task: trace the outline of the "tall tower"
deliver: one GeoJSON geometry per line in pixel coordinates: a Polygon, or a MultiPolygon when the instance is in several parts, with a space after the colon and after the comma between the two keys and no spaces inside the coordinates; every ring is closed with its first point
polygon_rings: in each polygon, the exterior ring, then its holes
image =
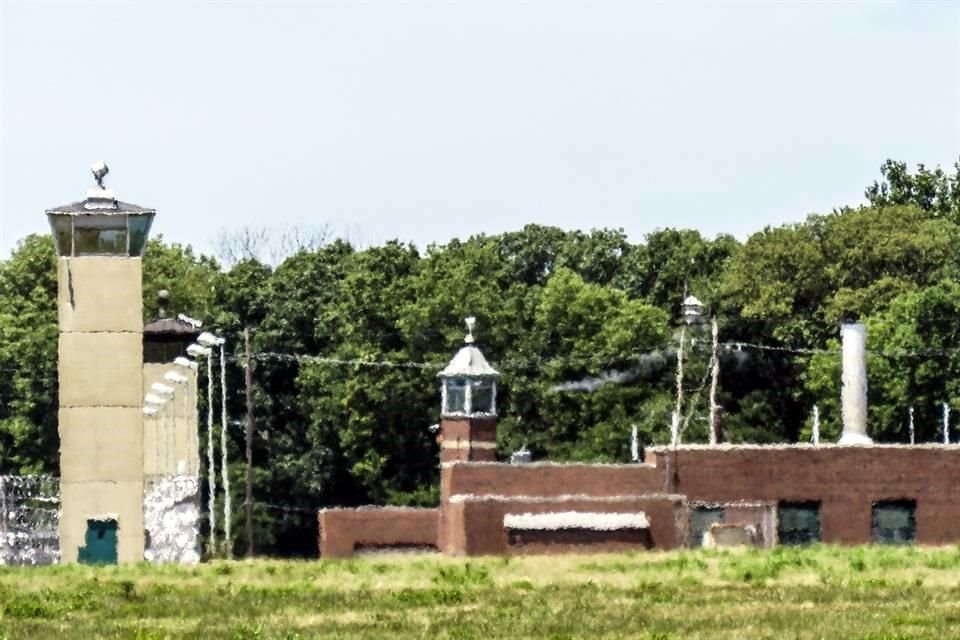
{"type": "Polygon", "coordinates": [[[100,162],[92,168],[99,186],[88,190],[85,200],[47,210],[58,258],[59,363],[59,415],[61,494],[60,544],[63,562],[136,562],[144,559],[144,489],[142,397],[143,379],[142,256],[155,211],[119,201],[103,184],[107,166],[100,162]]]}

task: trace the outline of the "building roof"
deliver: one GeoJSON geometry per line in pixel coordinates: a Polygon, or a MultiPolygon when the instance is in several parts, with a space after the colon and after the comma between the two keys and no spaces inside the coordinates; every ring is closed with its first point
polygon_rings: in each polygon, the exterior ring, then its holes
{"type": "Polygon", "coordinates": [[[89,199],[84,200],[46,210],[47,214],[88,215],[147,214],[156,214],[155,210],[142,207],[138,205],[113,200],[111,206],[101,207],[92,207],[89,199]]]}
{"type": "Polygon", "coordinates": [[[442,377],[498,377],[500,373],[491,367],[479,349],[471,343],[461,348],[448,364],[437,376],[442,377]]]}
{"type": "Polygon", "coordinates": [[[129,203],[121,202],[116,199],[112,190],[104,189],[89,189],[85,199],[80,201],[49,209],[45,212],[49,214],[74,215],[102,215],[155,214],[156,210],[129,203]]]}
{"type": "Polygon", "coordinates": [[[144,336],[181,336],[192,339],[199,335],[200,330],[192,325],[176,318],[162,317],[154,320],[144,325],[143,332],[144,336]]]}
{"type": "Polygon", "coordinates": [[[162,289],[158,294],[158,317],[152,321],[144,325],[143,334],[148,337],[166,337],[170,338],[181,337],[187,339],[195,339],[201,332],[200,327],[179,317],[170,317],[168,310],[170,302],[170,295],[168,291],[162,289]]]}

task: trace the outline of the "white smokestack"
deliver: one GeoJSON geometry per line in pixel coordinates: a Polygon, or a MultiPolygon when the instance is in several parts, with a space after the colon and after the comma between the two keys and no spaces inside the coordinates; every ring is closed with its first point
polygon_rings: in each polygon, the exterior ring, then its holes
{"type": "Polygon", "coordinates": [[[864,324],[844,324],[841,329],[842,341],[842,389],[841,394],[843,429],[839,444],[843,445],[860,444],[873,444],[867,433],[867,388],[866,365],[866,330],[864,324]]]}

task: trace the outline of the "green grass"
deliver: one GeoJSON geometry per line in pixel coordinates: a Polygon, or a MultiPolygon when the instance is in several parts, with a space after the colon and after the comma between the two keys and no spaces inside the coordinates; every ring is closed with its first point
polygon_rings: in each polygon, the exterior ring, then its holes
{"type": "Polygon", "coordinates": [[[881,640],[960,638],[960,551],[956,548],[873,547],[843,548],[820,546],[806,549],[782,548],[771,551],[726,550],[458,559],[420,555],[374,555],[353,560],[220,562],[193,567],[160,566],[0,568],[0,638],[242,638],[581,638],[677,639],[682,638],[847,638],[881,640]]]}

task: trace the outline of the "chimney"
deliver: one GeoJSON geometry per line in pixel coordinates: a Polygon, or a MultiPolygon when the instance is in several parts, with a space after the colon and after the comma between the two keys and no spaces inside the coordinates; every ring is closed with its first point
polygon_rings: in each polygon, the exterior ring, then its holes
{"type": "Polygon", "coordinates": [[[867,388],[866,365],[866,332],[865,325],[857,323],[843,324],[841,329],[842,343],[842,387],[841,394],[843,431],[839,441],[839,445],[850,445],[873,444],[867,433],[867,388]]]}

